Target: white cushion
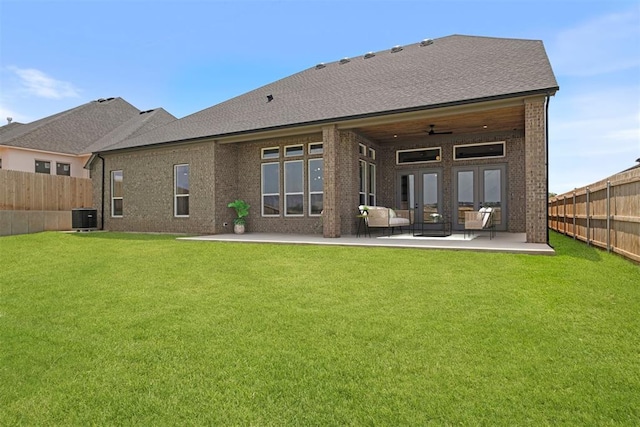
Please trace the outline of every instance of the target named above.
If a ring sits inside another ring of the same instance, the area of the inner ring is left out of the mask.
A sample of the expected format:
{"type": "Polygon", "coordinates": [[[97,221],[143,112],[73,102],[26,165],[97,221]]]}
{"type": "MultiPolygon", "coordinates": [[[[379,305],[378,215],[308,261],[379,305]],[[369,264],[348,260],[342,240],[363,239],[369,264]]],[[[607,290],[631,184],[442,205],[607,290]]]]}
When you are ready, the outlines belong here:
{"type": "Polygon", "coordinates": [[[389,218],[393,218],[397,217],[397,216],[396,212],[392,209],[389,209],[389,218]]]}
{"type": "Polygon", "coordinates": [[[406,226],[410,225],[410,222],[408,218],[396,217],[389,219],[389,225],[393,227],[394,226],[406,226]]]}

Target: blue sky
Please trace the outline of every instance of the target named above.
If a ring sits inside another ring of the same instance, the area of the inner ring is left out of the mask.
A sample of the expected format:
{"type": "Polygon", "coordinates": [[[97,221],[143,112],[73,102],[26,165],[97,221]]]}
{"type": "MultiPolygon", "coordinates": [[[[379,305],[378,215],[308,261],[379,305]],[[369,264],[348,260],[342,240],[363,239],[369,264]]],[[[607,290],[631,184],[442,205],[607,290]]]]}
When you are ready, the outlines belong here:
{"type": "Polygon", "coordinates": [[[20,122],[29,122],[102,97],[120,96],[142,110],[162,107],[179,118],[317,64],[419,41],[454,34],[533,39],[543,40],[561,90],[550,102],[550,191],[559,193],[583,186],[635,165],[640,155],[640,1],[613,0],[603,1],[575,0],[499,1],[361,0],[210,1],[134,0],[125,2],[97,0],[56,1],[48,0],[0,0],[0,124],[8,117],[20,122]]]}

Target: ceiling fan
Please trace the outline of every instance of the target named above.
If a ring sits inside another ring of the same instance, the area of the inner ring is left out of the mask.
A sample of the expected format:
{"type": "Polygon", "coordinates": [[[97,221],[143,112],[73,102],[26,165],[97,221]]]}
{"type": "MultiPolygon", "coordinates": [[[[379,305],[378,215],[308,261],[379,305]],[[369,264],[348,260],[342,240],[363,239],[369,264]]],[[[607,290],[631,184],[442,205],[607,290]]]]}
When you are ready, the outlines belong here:
{"type": "Polygon", "coordinates": [[[447,134],[451,134],[453,133],[452,131],[436,132],[434,129],[435,125],[433,124],[430,125],[430,130],[427,132],[429,136],[430,135],[438,135],[447,134]]]}

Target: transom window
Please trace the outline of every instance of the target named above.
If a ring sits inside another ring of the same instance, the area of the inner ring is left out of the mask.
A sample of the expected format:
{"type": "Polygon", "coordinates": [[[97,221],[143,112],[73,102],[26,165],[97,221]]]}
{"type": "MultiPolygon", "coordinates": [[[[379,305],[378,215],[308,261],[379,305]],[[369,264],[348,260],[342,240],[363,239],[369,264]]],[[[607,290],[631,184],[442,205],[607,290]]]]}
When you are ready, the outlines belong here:
{"type": "Polygon", "coordinates": [[[123,171],[120,170],[116,171],[111,171],[111,209],[112,217],[123,217],[123,171]]]}
{"type": "Polygon", "coordinates": [[[294,145],[292,146],[286,146],[285,149],[285,157],[289,157],[302,156],[304,153],[304,146],[302,145],[294,145]]]}
{"type": "Polygon", "coordinates": [[[494,142],[477,144],[459,145],[454,146],[454,160],[460,160],[485,158],[505,157],[505,141],[500,142],[494,142]]]}
{"type": "Polygon", "coordinates": [[[189,217],[189,197],[190,193],[189,174],[189,164],[174,165],[174,216],[179,217],[189,217]]]}
{"type": "Polygon", "coordinates": [[[434,147],[432,148],[424,148],[404,150],[396,150],[396,162],[398,165],[405,164],[428,163],[441,161],[441,147],[434,147]]]}
{"type": "Polygon", "coordinates": [[[323,154],[323,144],[324,143],[321,142],[317,143],[309,143],[308,146],[308,151],[309,155],[323,154]]]}
{"type": "Polygon", "coordinates": [[[263,148],[262,151],[262,159],[272,159],[279,158],[280,152],[280,151],[279,147],[271,147],[269,148],[263,148]]]}

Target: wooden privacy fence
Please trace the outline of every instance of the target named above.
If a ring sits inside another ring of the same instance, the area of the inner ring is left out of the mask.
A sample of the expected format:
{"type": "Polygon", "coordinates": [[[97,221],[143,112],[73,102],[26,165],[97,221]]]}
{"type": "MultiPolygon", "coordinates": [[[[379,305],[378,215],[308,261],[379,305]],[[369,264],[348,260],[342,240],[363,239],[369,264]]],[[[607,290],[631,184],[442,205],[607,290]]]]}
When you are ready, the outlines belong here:
{"type": "Polygon", "coordinates": [[[549,228],[556,231],[583,241],[589,244],[613,251],[640,263],[640,168],[634,168],[588,186],[550,198],[548,207],[549,217],[549,228]]]}
{"type": "Polygon", "coordinates": [[[70,211],[75,208],[86,208],[92,206],[92,183],[90,179],[6,170],[0,170],[0,210],[23,211],[70,211]]]}

